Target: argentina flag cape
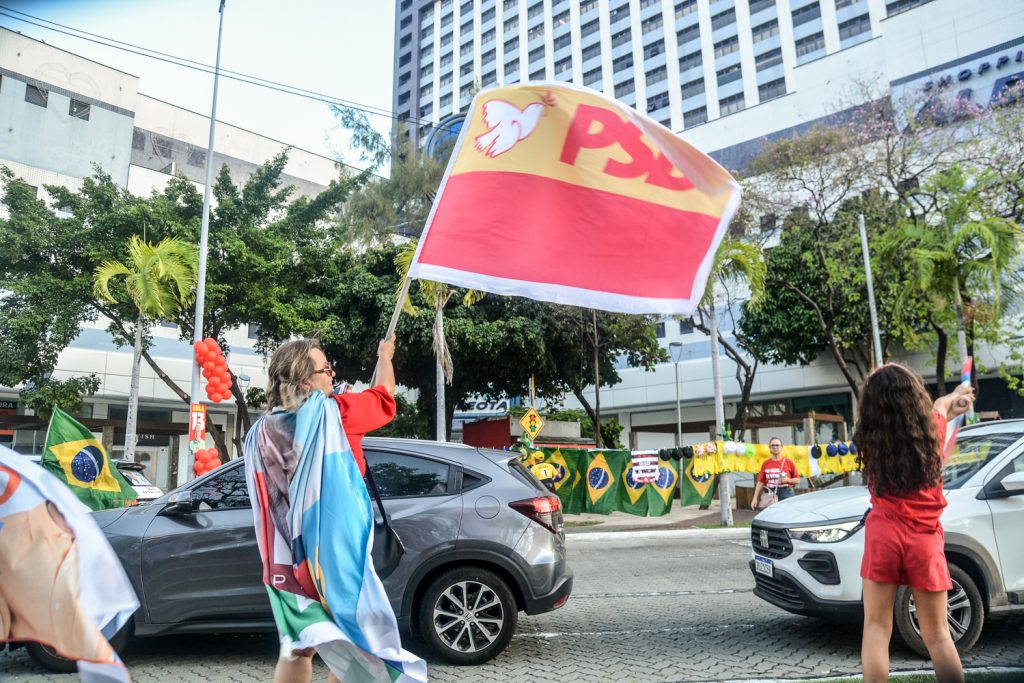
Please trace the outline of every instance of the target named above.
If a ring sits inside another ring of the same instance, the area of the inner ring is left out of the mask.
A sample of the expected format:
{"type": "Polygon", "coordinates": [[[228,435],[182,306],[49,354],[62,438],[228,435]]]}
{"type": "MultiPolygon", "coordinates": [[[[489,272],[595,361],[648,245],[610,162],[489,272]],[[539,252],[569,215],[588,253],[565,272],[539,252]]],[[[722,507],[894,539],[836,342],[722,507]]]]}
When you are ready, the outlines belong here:
{"type": "Polygon", "coordinates": [[[257,538],[264,567],[263,576],[279,631],[282,657],[291,657],[295,649],[314,648],[337,677],[347,683],[405,683],[427,680],[426,662],[401,648],[397,622],[382,584],[372,565],[373,519],[370,500],[342,426],[337,404],[320,392],[313,392],[297,412],[274,411],[255,422],[246,439],[244,451],[246,476],[252,503],[257,538]]]}
{"type": "Polygon", "coordinates": [[[65,483],[18,453],[0,445],[0,641],[35,641],[49,646],[62,656],[76,661],[80,680],[86,683],[126,683],[131,680],[128,671],[108,642],[127,622],[140,605],[120,561],[87,508],[65,483]],[[50,513],[50,505],[58,511],[66,528],[50,513]]]}

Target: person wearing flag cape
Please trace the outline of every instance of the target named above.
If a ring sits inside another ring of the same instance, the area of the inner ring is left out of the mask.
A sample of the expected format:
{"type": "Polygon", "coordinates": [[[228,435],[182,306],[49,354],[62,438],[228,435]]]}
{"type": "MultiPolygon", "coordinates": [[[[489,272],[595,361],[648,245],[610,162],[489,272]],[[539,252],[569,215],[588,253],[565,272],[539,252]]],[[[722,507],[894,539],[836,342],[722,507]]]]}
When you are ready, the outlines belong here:
{"type": "Polygon", "coordinates": [[[397,622],[372,561],[374,517],[363,478],[367,469],[361,445],[363,435],[390,422],[395,415],[394,338],[392,334],[378,346],[377,384],[364,392],[333,393],[334,370],[315,339],[290,340],[275,351],[268,366],[267,413],[254,424],[244,443],[246,478],[251,495],[257,539],[264,567],[263,577],[280,635],[281,651],[274,678],[275,683],[311,681],[313,653],[318,653],[330,669],[329,681],[408,682],[426,680],[426,662],[401,648],[397,622]]]}

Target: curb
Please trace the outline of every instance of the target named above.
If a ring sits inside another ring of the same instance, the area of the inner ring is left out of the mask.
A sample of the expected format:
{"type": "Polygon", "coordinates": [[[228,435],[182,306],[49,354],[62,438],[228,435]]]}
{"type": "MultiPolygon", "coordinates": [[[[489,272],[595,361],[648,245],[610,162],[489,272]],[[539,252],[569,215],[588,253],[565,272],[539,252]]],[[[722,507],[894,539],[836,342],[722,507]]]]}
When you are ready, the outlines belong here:
{"type": "Polygon", "coordinates": [[[670,530],[624,531],[586,532],[566,533],[566,540],[580,541],[585,540],[606,541],[626,538],[631,539],[657,538],[661,539],[714,537],[727,539],[734,538],[749,538],[750,529],[745,527],[739,528],[707,529],[676,529],[670,530]]]}

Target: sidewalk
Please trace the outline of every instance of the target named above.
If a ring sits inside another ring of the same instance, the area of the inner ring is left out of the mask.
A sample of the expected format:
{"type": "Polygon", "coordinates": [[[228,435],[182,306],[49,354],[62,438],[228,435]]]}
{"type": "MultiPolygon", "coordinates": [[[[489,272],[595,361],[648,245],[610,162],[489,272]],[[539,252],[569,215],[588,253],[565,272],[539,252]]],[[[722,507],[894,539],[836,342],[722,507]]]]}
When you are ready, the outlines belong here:
{"type": "MultiPolygon", "coordinates": [[[[608,515],[585,513],[564,515],[566,534],[583,534],[599,532],[667,531],[699,528],[703,525],[719,525],[720,508],[718,500],[713,500],[708,510],[702,510],[697,506],[680,507],[676,499],[669,514],[658,517],[642,517],[620,512],[614,512],[608,515]]],[[[750,510],[734,510],[733,515],[734,523],[748,526],[755,513],[750,510]]]]}

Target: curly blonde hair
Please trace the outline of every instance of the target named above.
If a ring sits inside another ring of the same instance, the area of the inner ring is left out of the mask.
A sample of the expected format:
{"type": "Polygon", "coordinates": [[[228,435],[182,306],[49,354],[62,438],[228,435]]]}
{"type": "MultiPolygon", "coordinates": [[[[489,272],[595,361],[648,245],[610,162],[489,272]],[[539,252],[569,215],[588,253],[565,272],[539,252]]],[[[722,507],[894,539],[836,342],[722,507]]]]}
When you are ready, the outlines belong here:
{"type": "Polygon", "coordinates": [[[301,339],[288,342],[279,347],[273,354],[268,367],[267,404],[268,411],[278,407],[290,412],[297,410],[308,397],[310,393],[308,383],[317,369],[309,354],[312,349],[322,349],[317,339],[301,339]]]}

